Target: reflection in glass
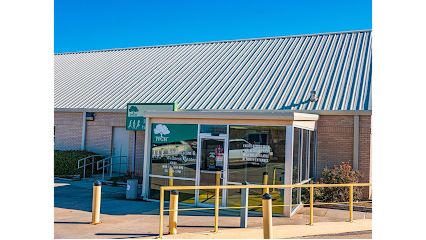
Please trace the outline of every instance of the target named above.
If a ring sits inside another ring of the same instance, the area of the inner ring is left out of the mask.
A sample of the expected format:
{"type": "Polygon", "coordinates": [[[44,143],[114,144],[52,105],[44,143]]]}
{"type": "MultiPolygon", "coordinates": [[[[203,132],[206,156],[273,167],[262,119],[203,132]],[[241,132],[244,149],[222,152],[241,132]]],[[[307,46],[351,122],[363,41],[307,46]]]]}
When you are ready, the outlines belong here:
{"type": "Polygon", "coordinates": [[[152,143],[152,146],[150,174],[157,175],[170,176],[190,178],[195,178],[196,157],[196,153],[197,139],[192,139],[194,140],[190,140],[168,143],[152,143]]]}
{"type": "MultiPolygon", "coordinates": [[[[200,176],[200,186],[223,185],[223,181],[221,178],[223,168],[224,158],[224,150],[225,148],[223,139],[201,139],[201,143],[200,176]]],[[[215,189],[207,190],[199,189],[199,203],[215,204],[215,189]]],[[[219,191],[220,197],[219,202],[221,203],[222,190],[219,191]]]]}
{"type": "Polygon", "coordinates": [[[278,172],[283,172],[285,164],[285,135],[286,127],[266,126],[230,126],[229,135],[228,170],[228,182],[234,182],[241,183],[246,181],[250,184],[263,184],[263,176],[264,172],[268,172],[268,184],[273,184],[275,171],[275,180],[276,180],[278,172]]]}
{"type": "MultiPolygon", "coordinates": [[[[228,172],[228,182],[241,183],[246,181],[250,184],[263,184],[263,176],[266,171],[268,175],[267,185],[282,184],[284,180],[285,158],[285,145],[286,127],[270,126],[229,126],[229,133],[228,172]]],[[[262,189],[250,189],[248,202],[249,206],[261,206],[262,189]]],[[[227,206],[239,206],[241,199],[241,195],[240,190],[228,190],[227,195],[227,206]]],[[[280,189],[270,188],[270,194],[273,200],[273,204],[279,205],[283,205],[283,195],[280,189]]],[[[283,207],[273,207],[273,213],[283,213],[283,207]]],[[[262,212],[261,208],[251,208],[250,211],[257,211],[262,212]]]]}
{"type": "Polygon", "coordinates": [[[227,125],[201,125],[200,133],[212,133],[212,135],[219,134],[226,134],[227,132],[227,125]]]}
{"type": "MultiPolygon", "coordinates": [[[[160,187],[163,186],[169,186],[169,179],[165,178],[162,178],[150,177],[150,189],[148,198],[153,199],[160,200],[160,187]]],[[[195,202],[195,190],[179,190],[179,202],[182,203],[194,204],[195,202]]],[[[195,186],[195,181],[187,180],[174,179],[173,181],[173,185],[176,186],[195,186]]],[[[170,197],[170,191],[165,191],[164,196],[165,201],[169,201],[170,197]]]]}

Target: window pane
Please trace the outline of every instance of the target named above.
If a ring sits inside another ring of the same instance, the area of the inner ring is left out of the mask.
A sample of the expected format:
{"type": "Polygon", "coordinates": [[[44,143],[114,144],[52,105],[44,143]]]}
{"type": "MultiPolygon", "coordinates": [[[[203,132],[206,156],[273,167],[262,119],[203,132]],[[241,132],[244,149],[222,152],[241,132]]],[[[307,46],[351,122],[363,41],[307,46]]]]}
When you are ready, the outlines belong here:
{"type": "MultiPolygon", "coordinates": [[[[165,178],[162,178],[150,177],[150,189],[148,198],[153,199],[160,200],[160,187],[163,186],[169,186],[169,179],[165,178]]],[[[179,195],[178,202],[183,203],[194,204],[195,202],[195,190],[177,190],[179,191],[179,195]]],[[[195,186],[195,181],[173,179],[173,185],[176,186],[195,186]]],[[[165,201],[169,201],[170,197],[170,191],[165,191],[164,196],[165,201]]]]}
{"type": "Polygon", "coordinates": [[[307,175],[306,172],[308,159],[307,150],[307,143],[308,139],[307,134],[308,136],[308,130],[306,130],[302,129],[303,133],[303,141],[302,158],[302,163],[300,167],[300,168],[302,172],[302,181],[307,179],[307,175]]]}
{"type": "Polygon", "coordinates": [[[298,128],[294,128],[293,151],[293,184],[298,183],[299,181],[299,142],[299,138],[300,134],[299,133],[300,129],[298,128]]]}
{"type": "Polygon", "coordinates": [[[180,177],[191,178],[195,178],[196,174],[197,139],[198,125],[194,124],[152,124],[151,164],[150,174],[156,175],[180,177]]]}
{"type": "Polygon", "coordinates": [[[270,126],[230,126],[229,131],[228,173],[228,182],[236,182],[241,183],[245,181],[249,182],[251,184],[263,184],[263,176],[264,172],[268,172],[268,184],[273,184],[274,180],[276,184],[282,184],[277,179],[280,173],[284,172],[285,160],[285,135],[286,127],[270,126]]]}
{"type": "Polygon", "coordinates": [[[200,128],[201,133],[219,133],[226,134],[227,132],[227,125],[201,125],[201,130],[200,128]]]}

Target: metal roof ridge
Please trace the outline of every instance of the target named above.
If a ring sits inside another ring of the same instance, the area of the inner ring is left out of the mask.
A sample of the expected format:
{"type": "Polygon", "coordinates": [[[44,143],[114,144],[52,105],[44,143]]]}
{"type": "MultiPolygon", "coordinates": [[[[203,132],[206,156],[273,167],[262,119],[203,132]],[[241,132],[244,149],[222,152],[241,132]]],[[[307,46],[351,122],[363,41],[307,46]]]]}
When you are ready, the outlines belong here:
{"type": "Polygon", "coordinates": [[[372,32],[372,29],[368,29],[364,30],[357,30],[337,32],[322,33],[310,34],[294,35],[284,36],[270,37],[256,38],[240,39],[230,40],[210,41],[206,42],[186,43],[172,44],[162,45],[146,46],[136,47],[122,48],[106,49],[98,50],[82,51],[72,52],[58,53],[54,53],[54,55],[62,55],[73,54],[88,53],[99,52],[118,51],[127,50],[140,49],[153,48],[172,47],[192,45],[210,44],[219,43],[233,42],[246,41],[265,40],[270,39],[276,39],[291,38],[300,37],[317,36],[324,35],[345,34],[349,33],[368,32],[372,32]]]}

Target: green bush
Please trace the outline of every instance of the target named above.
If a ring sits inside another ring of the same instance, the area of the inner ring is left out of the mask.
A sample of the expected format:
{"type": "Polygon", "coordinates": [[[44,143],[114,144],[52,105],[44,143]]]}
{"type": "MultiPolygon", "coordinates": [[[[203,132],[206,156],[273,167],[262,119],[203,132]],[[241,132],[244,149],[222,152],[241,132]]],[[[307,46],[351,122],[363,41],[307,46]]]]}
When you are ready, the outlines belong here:
{"type": "MultiPolygon", "coordinates": [[[[349,163],[350,162],[343,162],[338,166],[335,165],[333,169],[325,168],[322,174],[325,178],[321,178],[315,183],[320,184],[335,184],[354,183],[358,183],[360,178],[362,178],[362,174],[357,170],[353,170],[349,163]]],[[[326,187],[324,188],[315,188],[315,199],[324,202],[349,202],[349,187],[326,187]]],[[[362,196],[362,187],[354,187],[354,193],[353,200],[357,201],[361,200],[362,196]]]]}
{"type": "MultiPolygon", "coordinates": [[[[88,151],[74,150],[68,151],[64,151],[54,150],[54,175],[79,175],[83,178],[83,174],[84,168],[78,169],[78,160],[92,155],[99,155],[93,152],[88,151]]],[[[86,177],[90,177],[92,173],[92,169],[91,165],[86,167],[86,177]]],[[[96,170],[96,164],[95,162],[94,169],[94,174],[101,173],[101,170],[96,170]]],[[[86,164],[91,163],[92,158],[87,158],[86,164]]],[[[94,159],[95,161],[102,159],[102,157],[95,157],[94,159]]]]}

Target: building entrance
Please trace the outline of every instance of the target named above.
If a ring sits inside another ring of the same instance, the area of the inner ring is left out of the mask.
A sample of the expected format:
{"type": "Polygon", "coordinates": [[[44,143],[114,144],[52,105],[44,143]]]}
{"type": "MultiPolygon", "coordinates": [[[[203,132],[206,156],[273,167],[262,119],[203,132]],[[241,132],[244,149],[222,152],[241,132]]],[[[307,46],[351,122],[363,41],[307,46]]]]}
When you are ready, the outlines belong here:
{"type": "MultiPolygon", "coordinates": [[[[197,180],[196,182],[197,186],[226,185],[226,169],[228,156],[227,151],[227,144],[226,137],[220,136],[213,137],[212,135],[208,137],[200,137],[199,146],[199,151],[197,165],[197,180]]],[[[215,190],[201,190],[201,189],[196,192],[197,198],[197,205],[214,204],[215,200],[215,190]]],[[[219,202],[224,206],[226,205],[225,190],[220,190],[220,197],[219,202]]]]}

